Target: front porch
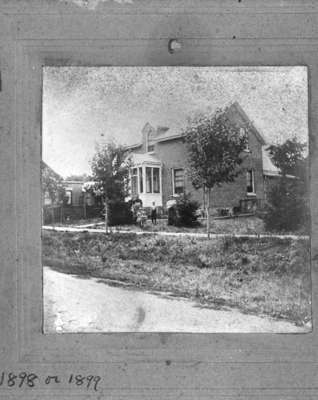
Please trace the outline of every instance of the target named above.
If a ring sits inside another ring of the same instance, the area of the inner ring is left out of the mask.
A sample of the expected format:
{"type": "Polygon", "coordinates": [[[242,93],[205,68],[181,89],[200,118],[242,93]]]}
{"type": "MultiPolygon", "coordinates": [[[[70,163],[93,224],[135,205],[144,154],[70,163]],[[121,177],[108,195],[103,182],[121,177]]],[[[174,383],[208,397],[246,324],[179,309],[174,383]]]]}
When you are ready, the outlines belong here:
{"type": "Polygon", "coordinates": [[[131,157],[132,167],[130,170],[130,198],[135,199],[139,198],[142,202],[143,208],[151,207],[154,205],[157,207],[162,207],[163,203],[162,198],[162,162],[151,154],[147,153],[145,154],[133,154],[131,157]]]}

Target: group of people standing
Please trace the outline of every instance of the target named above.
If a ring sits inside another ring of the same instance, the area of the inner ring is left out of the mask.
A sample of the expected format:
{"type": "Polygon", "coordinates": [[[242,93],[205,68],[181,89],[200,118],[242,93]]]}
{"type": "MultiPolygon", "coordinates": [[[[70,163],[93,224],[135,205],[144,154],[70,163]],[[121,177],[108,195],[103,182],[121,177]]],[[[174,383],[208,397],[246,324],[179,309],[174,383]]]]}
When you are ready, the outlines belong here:
{"type": "MultiPolygon", "coordinates": [[[[142,207],[142,200],[140,199],[136,199],[132,204],[132,210],[134,218],[137,224],[141,227],[143,227],[148,218],[148,216],[145,208],[142,207]]],[[[155,202],[152,203],[151,214],[151,218],[152,224],[156,225],[157,223],[157,208],[155,204],[155,202]]]]}

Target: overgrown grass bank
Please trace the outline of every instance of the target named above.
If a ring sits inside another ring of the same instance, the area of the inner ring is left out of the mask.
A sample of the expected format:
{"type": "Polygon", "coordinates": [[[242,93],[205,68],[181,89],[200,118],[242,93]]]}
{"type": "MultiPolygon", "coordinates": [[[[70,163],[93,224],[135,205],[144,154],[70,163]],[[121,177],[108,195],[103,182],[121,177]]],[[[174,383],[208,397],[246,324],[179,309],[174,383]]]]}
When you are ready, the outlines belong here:
{"type": "Polygon", "coordinates": [[[43,264],[67,273],[81,274],[127,282],[139,288],[161,291],[167,291],[194,299],[207,306],[225,305],[239,308],[246,313],[265,314],[278,318],[288,319],[299,325],[306,323],[311,317],[311,293],[309,240],[304,239],[300,240],[269,238],[218,238],[209,240],[202,238],[180,237],[162,237],[158,235],[137,235],[133,233],[120,234],[57,232],[43,230],[43,264]]]}

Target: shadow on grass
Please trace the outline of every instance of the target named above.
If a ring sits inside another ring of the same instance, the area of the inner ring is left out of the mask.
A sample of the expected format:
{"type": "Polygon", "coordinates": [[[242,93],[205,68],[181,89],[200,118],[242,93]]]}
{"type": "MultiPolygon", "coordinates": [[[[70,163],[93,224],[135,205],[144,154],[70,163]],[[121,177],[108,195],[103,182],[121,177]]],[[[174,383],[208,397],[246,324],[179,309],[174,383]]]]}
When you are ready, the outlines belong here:
{"type": "Polygon", "coordinates": [[[80,279],[90,279],[92,276],[92,272],[88,270],[87,271],[86,264],[80,262],[78,263],[74,263],[74,262],[66,264],[65,262],[59,260],[49,259],[43,258],[43,262],[42,260],[43,267],[48,267],[53,270],[62,273],[69,275],[74,275],[80,279]]]}
{"type": "Polygon", "coordinates": [[[130,291],[140,291],[168,300],[176,300],[192,302],[194,307],[204,309],[211,309],[215,310],[232,311],[225,300],[221,299],[216,299],[211,303],[202,303],[198,297],[195,297],[184,291],[179,290],[175,290],[175,292],[160,290],[149,288],[149,282],[142,282],[138,283],[127,280],[115,280],[106,276],[102,278],[100,277],[100,273],[92,271],[86,270],[86,264],[82,263],[69,263],[66,267],[66,263],[60,260],[47,260],[43,259],[43,266],[51,269],[57,272],[66,274],[67,275],[72,275],[77,278],[83,280],[96,279],[96,283],[104,284],[111,287],[118,288],[130,291]]]}
{"type": "Polygon", "coordinates": [[[158,290],[150,288],[148,282],[142,283],[137,284],[130,281],[118,280],[114,280],[110,278],[104,278],[102,279],[98,279],[97,282],[105,284],[108,286],[115,287],[132,291],[140,291],[168,300],[173,300],[186,301],[194,303],[193,307],[204,309],[211,309],[216,310],[231,311],[227,304],[226,300],[222,299],[217,299],[212,303],[201,303],[200,298],[192,296],[187,292],[179,290],[178,289],[174,292],[162,290],[158,290]]]}

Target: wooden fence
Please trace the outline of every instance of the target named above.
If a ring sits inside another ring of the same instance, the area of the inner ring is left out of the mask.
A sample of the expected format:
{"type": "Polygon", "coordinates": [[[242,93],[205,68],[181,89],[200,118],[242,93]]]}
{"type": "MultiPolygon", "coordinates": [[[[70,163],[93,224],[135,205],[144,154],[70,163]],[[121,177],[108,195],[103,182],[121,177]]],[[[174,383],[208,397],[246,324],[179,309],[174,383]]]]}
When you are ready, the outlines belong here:
{"type": "Polygon", "coordinates": [[[42,214],[44,224],[50,224],[54,223],[63,222],[63,213],[62,206],[58,205],[55,205],[51,206],[44,206],[43,209],[43,216],[42,214]]]}
{"type": "Polygon", "coordinates": [[[102,207],[90,206],[82,207],[84,206],[67,206],[55,205],[53,206],[43,206],[43,223],[46,224],[61,223],[66,222],[70,222],[78,220],[83,219],[93,218],[102,216],[102,207]]]}

